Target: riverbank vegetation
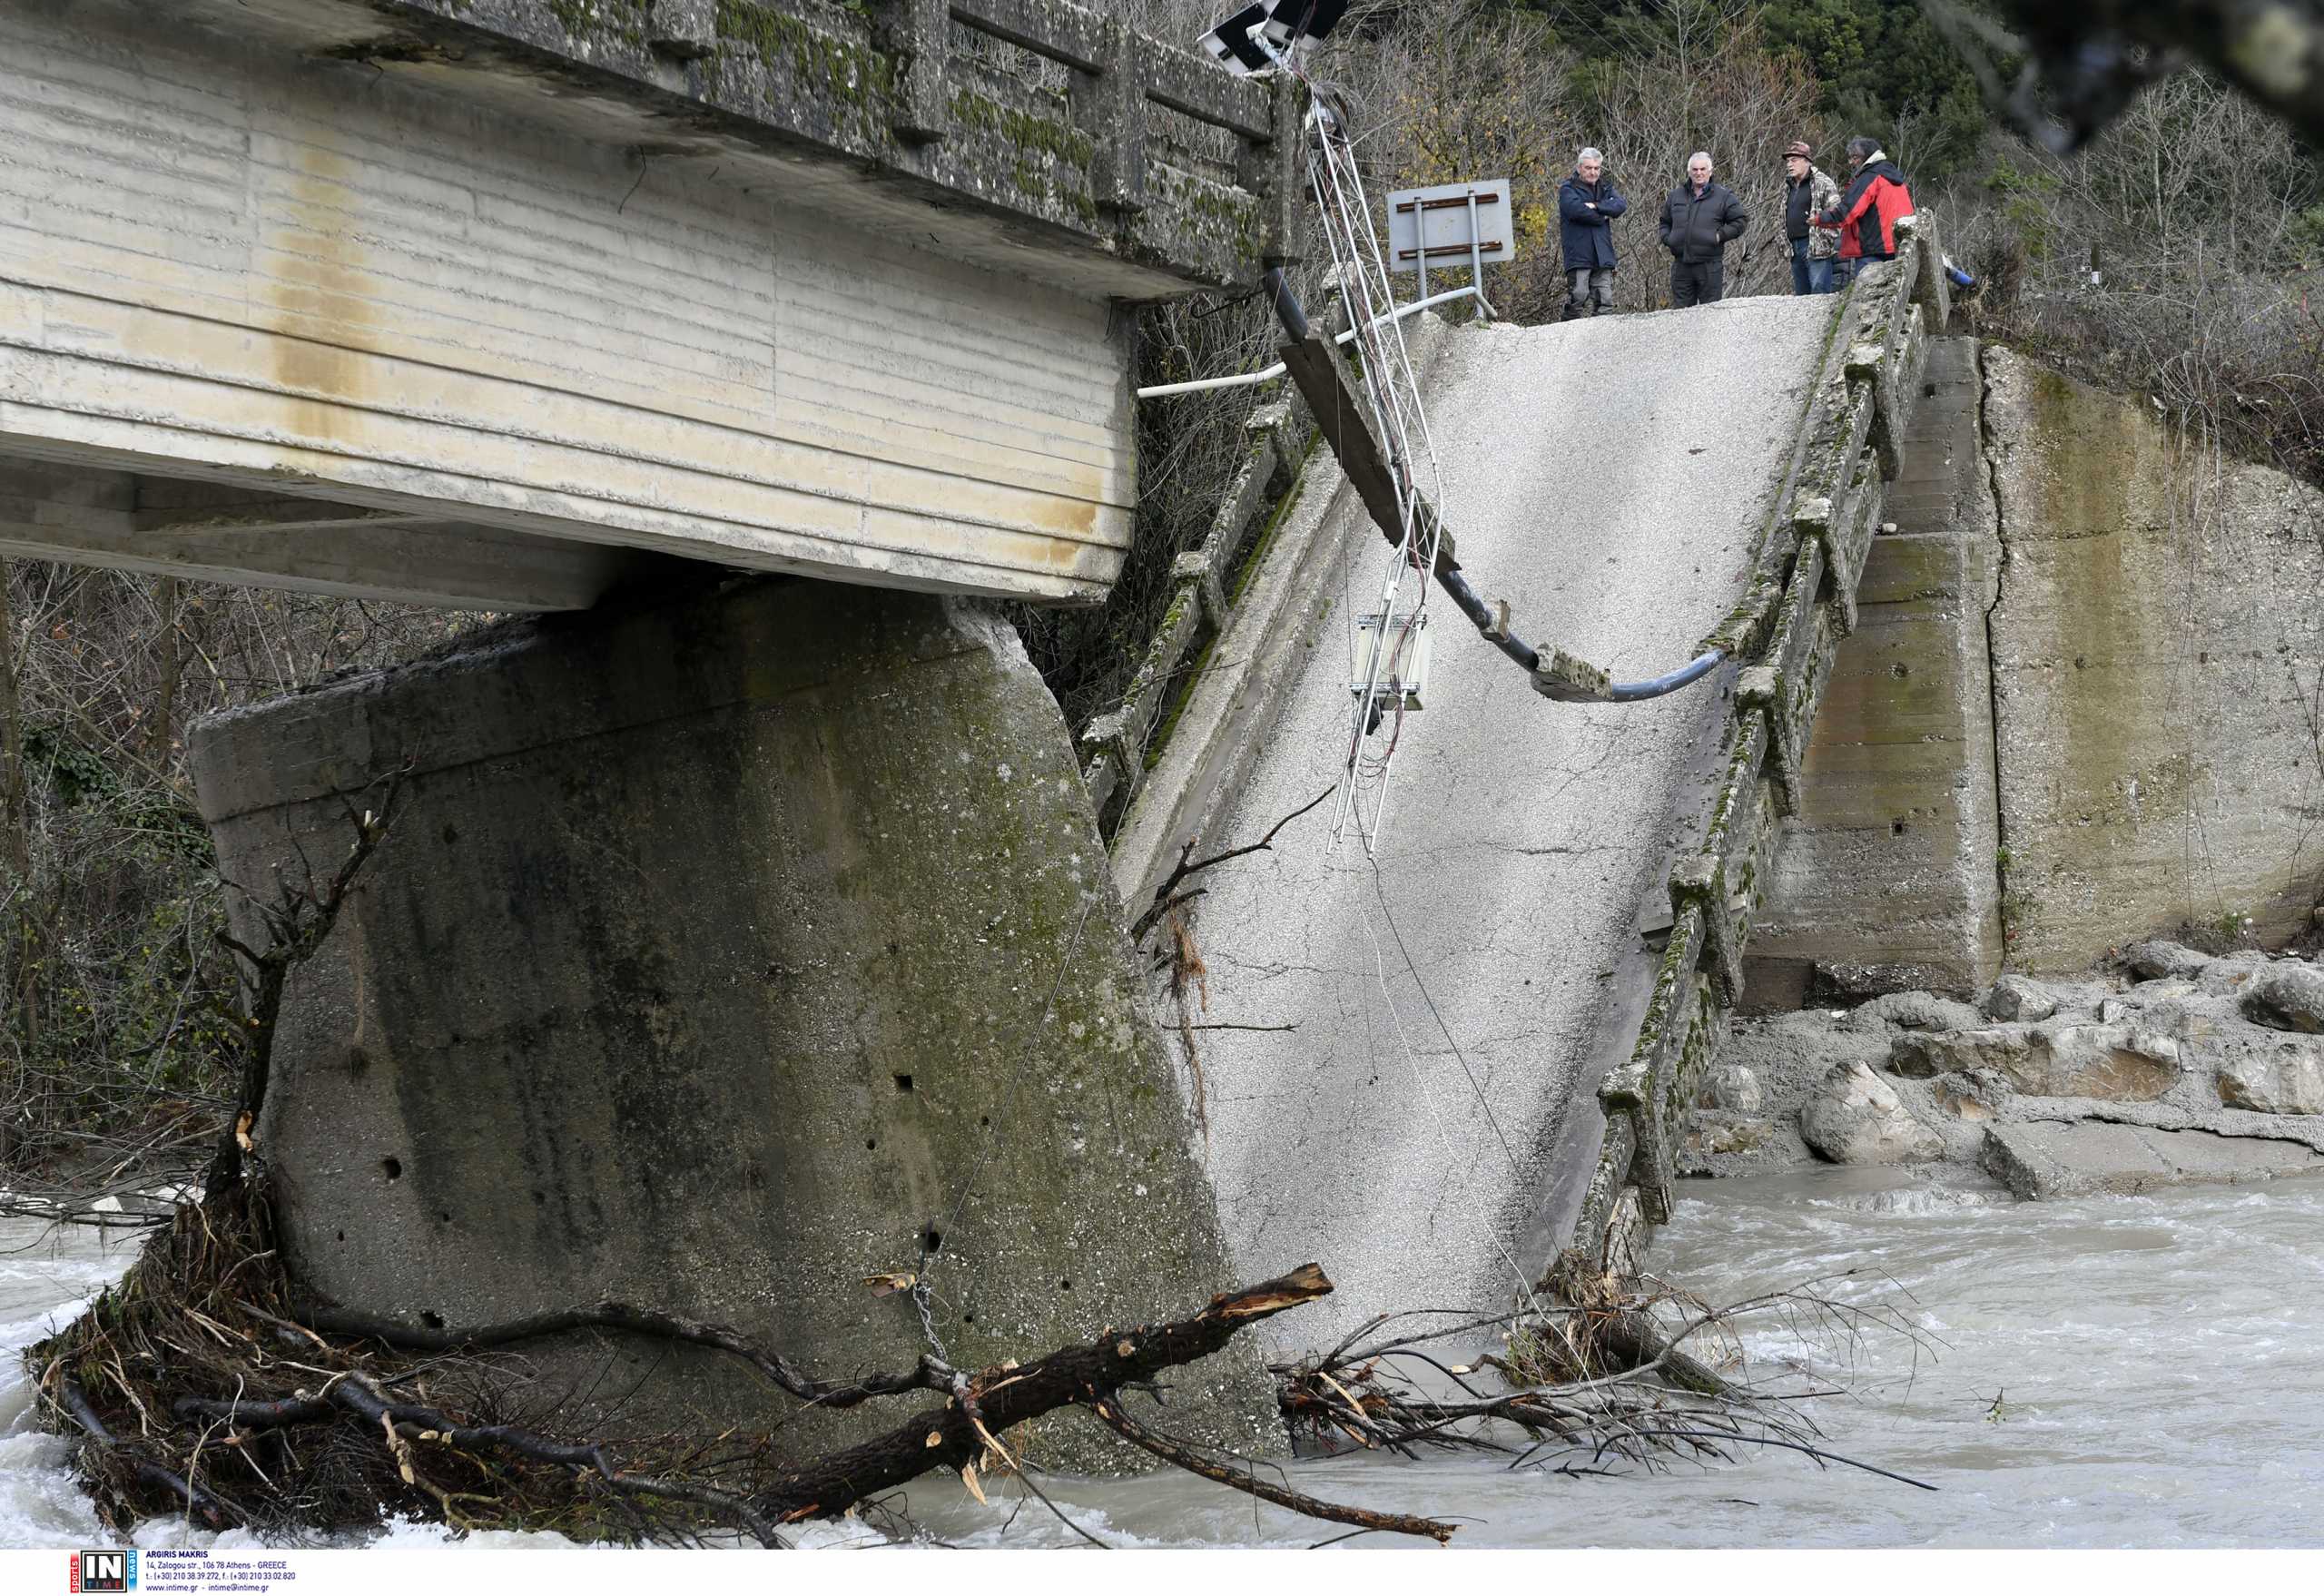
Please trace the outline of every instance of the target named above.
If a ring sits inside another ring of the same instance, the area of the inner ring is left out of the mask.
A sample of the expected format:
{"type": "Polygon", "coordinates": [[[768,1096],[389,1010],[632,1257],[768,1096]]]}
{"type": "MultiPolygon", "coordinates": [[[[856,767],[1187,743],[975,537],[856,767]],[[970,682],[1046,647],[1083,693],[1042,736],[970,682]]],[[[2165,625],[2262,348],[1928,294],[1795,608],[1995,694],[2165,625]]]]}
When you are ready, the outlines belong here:
{"type": "Polygon", "coordinates": [[[234,955],[222,939],[230,892],[267,883],[222,883],[186,765],[185,729],[196,718],[420,652],[463,626],[468,618],[356,601],[211,586],[123,572],[0,557],[0,1187],[34,1212],[74,1211],[195,1172],[231,1109],[238,1061],[234,955]]]}

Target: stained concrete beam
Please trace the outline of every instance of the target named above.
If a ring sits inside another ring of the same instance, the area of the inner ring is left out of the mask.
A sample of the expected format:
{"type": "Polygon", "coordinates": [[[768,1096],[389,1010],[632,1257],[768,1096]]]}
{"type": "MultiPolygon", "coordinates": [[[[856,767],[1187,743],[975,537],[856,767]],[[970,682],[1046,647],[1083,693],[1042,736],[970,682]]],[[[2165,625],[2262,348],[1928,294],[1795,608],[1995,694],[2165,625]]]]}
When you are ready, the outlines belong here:
{"type": "Polygon", "coordinates": [[[126,472],[93,471],[37,462],[0,460],[0,554],[222,583],[465,610],[520,611],[586,608],[614,589],[670,578],[684,563],[618,547],[537,537],[495,527],[316,500],[256,497],[251,490],[209,485],[175,485],[162,495],[206,498],[208,505],[150,506],[154,480],[126,472]]]}
{"type": "MultiPolygon", "coordinates": [[[[1128,547],[1137,488],[1126,334],[1106,295],[1153,291],[1104,271],[1061,293],[1038,238],[958,232],[938,212],[905,239],[893,195],[859,169],[675,143],[641,104],[616,95],[543,95],[540,75],[419,45],[373,48],[379,12],[319,0],[162,7],[93,0],[64,8],[0,9],[0,455],[225,482],[517,533],[877,585],[1088,604],[1102,599],[1128,547]]],[[[349,571],[348,589],[382,590],[378,573],[349,571]]],[[[617,557],[576,555],[586,573],[617,557]]]]}
{"type": "Polygon", "coordinates": [[[1180,48],[1127,30],[1098,10],[1058,0],[951,0],[931,31],[891,0],[871,6],[773,0],[667,7],[638,0],[162,0],[169,24],[334,56],[458,96],[556,118],[580,136],[675,159],[701,157],[749,168],[759,184],[844,190],[856,219],[954,255],[1020,270],[1069,290],[1141,300],[1246,280],[1268,239],[1280,250],[1286,196],[1202,178],[1196,161],[1174,165],[1148,207],[1130,215],[1105,210],[1105,151],[1145,144],[1150,99],[1263,146],[1279,135],[1271,84],[1237,78],[1180,48]],[[1109,107],[1097,119],[943,58],[950,28],[962,25],[1078,71],[1109,107]],[[1127,75],[1136,93],[1109,93],[1127,75]]]}

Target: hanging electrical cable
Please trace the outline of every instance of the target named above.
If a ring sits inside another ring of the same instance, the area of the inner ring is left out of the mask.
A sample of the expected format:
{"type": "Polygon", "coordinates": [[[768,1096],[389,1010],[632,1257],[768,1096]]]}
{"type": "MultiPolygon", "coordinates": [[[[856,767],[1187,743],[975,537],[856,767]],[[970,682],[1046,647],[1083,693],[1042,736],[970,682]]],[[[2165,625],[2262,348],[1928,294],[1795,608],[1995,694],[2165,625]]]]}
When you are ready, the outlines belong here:
{"type": "MultiPolygon", "coordinates": [[[[1488,642],[1531,675],[1537,691],[1558,702],[1634,703],[1668,695],[1705,678],[1728,658],[1723,649],[1709,649],[1676,671],[1629,683],[1561,649],[1536,650],[1512,629],[1508,605],[1485,601],[1462,573],[1433,507],[1443,496],[1432,440],[1399,320],[1392,282],[1380,251],[1344,106],[1304,68],[1296,48],[1303,39],[1321,36],[1346,7],[1319,0],[1280,0],[1228,19],[1222,31],[1245,22],[1255,52],[1305,86],[1310,97],[1308,169],[1335,276],[1355,324],[1335,342],[1359,344],[1362,387],[1393,493],[1393,507],[1367,495],[1367,505],[1395,552],[1379,607],[1351,617],[1354,626],[1374,626],[1383,638],[1395,628],[1406,573],[1417,573],[1420,588],[1388,657],[1391,687],[1402,685],[1392,669],[1406,659],[1405,646],[1424,636],[1426,585],[1431,576],[1488,642]],[[1423,496],[1413,468],[1416,446],[1424,455],[1433,494],[1423,496]],[[1386,360],[1382,326],[1393,334],[1393,361],[1386,360]],[[1260,26],[1249,13],[1266,12],[1260,26]]],[[[1375,639],[1367,650],[1360,635],[1355,650],[1358,708],[1348,770],[1361,771],[1360,740],[1381,724],[1382,648],[1375,639]]],[[[1305,345],[1314,333],[1281,265],[1268,264],[1262,283],[1290,342],[1305,345]]],[[[1324,428],[1344,464],[1358,438],[1352,429],[1324,428]]],[[[1314,409],[1320,369],[1312,361],[1295,374],[1314,409]]],[[[1394,692],[1399,722],[1413,695],[1394,692]]],[[[1383,793],[1394,742],[1379,764],[1383,793]]],[[[1377,826],[1364,829],[1367,847],[1377,826]]]]}
{"type": "MultiPolygon", "coordinates": [[[[1429,575],[1440,560],[1441,525],[1424,506],[1443,489],[1418,382],[1399,318],[1392,276],[1380,244],[1344,107],[1326,87],[1306,75],[1295,50],[1324,9],[1310,2],[1282,6],[1244,35],[1276,68],[1300,82],[1308,94],[1306,172],[1334,275],[1352,325],[1340,340],[1356,347],[1364,429],[1384,452],[1382,501],[1373,508],[1393,548],[1370,605],[1349,602],[1351,711],[1332,836],[1342,840],[1351,822],[1369,854],[1374,849],[1386,816],[1388,793],[1405,712],[1416,707],[1431,645],[1426,629],[1429,575]],[[1364,746],[1393,710],[1395,721],[1384,746],[1371,754],[1364,746]]],[[[1280,271],[1268,274],[1266,289],[1280,319],[1303,342],[1313,334],[1280,271]]]]}

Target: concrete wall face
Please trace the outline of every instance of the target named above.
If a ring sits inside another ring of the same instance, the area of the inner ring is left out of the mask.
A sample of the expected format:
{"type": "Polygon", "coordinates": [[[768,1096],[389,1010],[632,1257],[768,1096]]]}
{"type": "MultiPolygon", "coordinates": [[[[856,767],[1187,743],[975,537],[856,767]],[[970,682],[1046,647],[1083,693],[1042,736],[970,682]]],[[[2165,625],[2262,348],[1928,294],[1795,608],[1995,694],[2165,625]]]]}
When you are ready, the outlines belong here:
{"type": "MultiPolygon", "coordinates": [[[[938,600],[796,583],[754,583],[627,617],[572,619],[487,637],[469,651],[208,722],[195,731],[197,780],[229,879],[256,884],[298,857],[342,858],[349,833],[340,799],[409,754],[419,761],[395,823],[337,933],[290,987],[259,1143],[276,1177],[295,1273],[327,1297],[413,1322],[478,1323],[607,1296],[731,1324],[821,1372],[909,1367],[924,1344],[909,1296],[873,1296],[865,1276],[919,1267],[923,1238],[939,1234],[937,1327],[953,1360],[970,1367],[1194,1308],[1231,1282],[1177,1087],[1139,1000],[1106,861],[1059,714],[1006,626],[938,600]]],[[[717,1360],[579,1347],[551,1362],[548,1392],[591,1382],[602,1408],[657,1369],[622,1422],[749,1423],[796,1405],[717,1360]]],[[[1238,1446],[1268,1443],[1273,1401],[1247,1351],[1177,1380],[1173,1426],[1238,1446]]],[[[1065,1467],[1121,1462],[1110,1434],[1064,1421],[1044,1446],[1065,1467]]],[[[783,1430],[802,1449],[887,1422],[858,1413],[783,1430]]]]}
{"type": "Polygon", "coordinates": [[[2034,971],[2075,969],[2148,931],[2250,917],[2262,939],[2282,940],[2300,929],[2324,889],[2324,746],[2318,742],[2319,674],[2324,674],[2324,527],[2315,492],[2275,471],[2230,463],[2173,439],[2141,402],[2098,393],[1996,348],[1985,351],[1986,425],[2006,554],[1992,628],[2010,961],[2034,971]]]}
{"type": "MultiPolygon", "coordinates": [[[[834,221],[806,189],[771,194],[706,160],[654,160],[373,70],[163,25],[130,6],[94,5],[0,12],[0,452],[122,482],[125,472],[238,482],[434,517],[498,535],[577,540],[881,585],[1071,599],[1098,597],[1118,567],[1136,498],[1127,361],[1103,300],[928,254],[834,221]]],[[[135,498],[77,492],[17,505],[0,493],[0,542],[68,557],[77,530],[88,557],[165,569],[171,550],[133,545],[135,498]]],[[[335,532],[308,527],[278,535],[251,529],[177,566],[245,579],[276,567],[326,587],[335,532]]],[[[468,593],[513,608],[587,601],[511,577],[506,593],[468,593]]],[[[346,591],[398,592],[392,570],[349,570],[346,591]]]]}
{"type": "Polygon", "coordinates": [[[2002,961],[1994,746],[1986,628],[1999,564],[1994,503],[1979,425],[1981,380],[1974,339],[1945,339],[1931,344],[1925,387],[1884,511],[1896,529],[1873,538],[1857,593],[1858,627],[1840,646],[1802,769],[1799,813],[1786,820],[1767,905],[1751,943],[1749,1007],[1781,1010],[1866,988],[1978,989],[1992,980],[2002,961]]]}

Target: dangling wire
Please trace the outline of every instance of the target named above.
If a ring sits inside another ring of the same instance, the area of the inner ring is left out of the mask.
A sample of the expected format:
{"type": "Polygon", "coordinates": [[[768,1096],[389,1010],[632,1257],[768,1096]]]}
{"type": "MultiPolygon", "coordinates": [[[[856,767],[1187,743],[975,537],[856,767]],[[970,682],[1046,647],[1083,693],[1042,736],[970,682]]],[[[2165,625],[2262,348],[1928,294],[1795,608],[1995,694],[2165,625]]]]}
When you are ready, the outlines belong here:
{"type": "MultiPolygon", "coordinates": [[[[1345,605],[1350,630],[1352,707],[1330,838],[1336,846],[1352,823],[1369,856],[1376,858],[1404,713],[1414,705],[1413,679],[1427,640],[1427,603],[1433,579],[1482,635],[1532,676],[1536,690],[1555,702],[1628,704],[1664,696],[1705,678],[1727,659],[1724,647],[1711,645],[1681,669],[1641,682],[1613,682],[1609,673],[1557,649],[1537,650],[1511,630],[1507,605],[1488,605],[1446,553],[1435,507],[1443,503],[1443,485],[1427,415],[1396,306],[1393,277],[1377,233],[1343,97],[1308,74],[1296,51],[1316,6],[1310,1],[1295,24],[1251,33],[1247,42],[1308,92],[1306,171],[1333,268],[1358,351],[1363,402],[1392,480],[1396,522],[1388,531],[1392,550],[1369,607],[1350,587],[1345,605]],[[1366,751],[1393,708],[1394,718],[1384,742],[1366,751]]],[[[1265,274],[1278,315],[1295,342],[1309,336],[1305,319],[1278,267],[1265,274]]]]}
{"type": "Polygon", "coordinates": [[[1385,820],[1390,782],[1410,696],[1405,675],[1419,655],[1441,531],[1423,504],[1443,500],[1442,479],[1417,377],[1395,309],[1393,281],[1380,241],[1345,113],[1337,97],[1310,76],[1290,52],[1268,47],[1277,65],[1308,90],[1306,167],[1334,274],[1354,328],[1364,399],[1374,434],[1381,441],[1395,491],[1400,528],[1368,608],[1348,601],[1353,701],[1331,836],[1336,844],[1352,823],[1368,855],[1374,854],[1385,820]],[[1383,744],[1367,753],[1367,741],[1378,734],[1392,709],[1394,720],[1383,744]]]}

